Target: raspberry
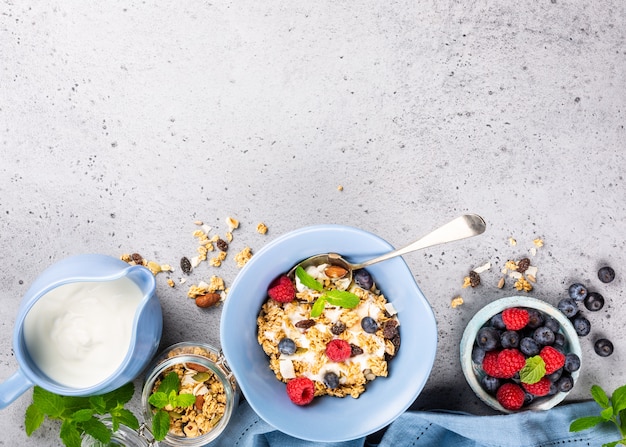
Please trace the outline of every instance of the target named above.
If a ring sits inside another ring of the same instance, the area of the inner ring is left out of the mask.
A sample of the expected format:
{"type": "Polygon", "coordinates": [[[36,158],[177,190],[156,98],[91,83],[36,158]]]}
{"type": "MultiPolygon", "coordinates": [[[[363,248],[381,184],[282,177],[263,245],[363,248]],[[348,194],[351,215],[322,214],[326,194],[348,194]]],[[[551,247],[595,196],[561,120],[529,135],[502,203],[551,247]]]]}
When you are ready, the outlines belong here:
{"type": "Polygon", "coordinates": [[[522,383],[522,387],[528,392],[536,396],[544,396],[548,394],[550,390],[551,384],[550,380],[545,376],[537,382],[533,384],[522,383]]]}
{"type": "Polygon", "coordinates": [[[521,352],[516,349],[503,349],[498,355],[497,362],[497,366],[502,378],[511,378],[524,367],[526,360],[525,356],[521,352]]]}
{"type": "Polygon", "coordinates": [[[564,366],[565,362],[565,355],[556,349],[550,346],[546,346],[540,351],[539,355],[544,361],[545,365],[546,375],[552,374],[559,369],[564,366]]]}
{"type": "Polygon", "coordinates": [[[295,289],[291,281],[287,276],[283,275],[278,278],[271,283],[268,290],[268,295],[274,300],[278,302],[285,303],[292,301],[295,297],[295,289]]]}
{"type": "Polygon", "coordinates": [[[528,324],[529,320],[529,314],[527,310],[519,308],[507,308],[502,313],[502,318],[507,330],[517,331],[522,329],[528,324]]]}
{"type": "Polygon", "coordinates": [[[497,378],[501,378],[500,371],[498,367],[498,355],[499,351],[490,351],[486,352],[482,363],[482,368],[487,375],[497,378]]]}
{"type": "Polygon", "coordinates": [[[348,359],[351,355],[352,349],[349,343],[344,340],[340,339],[332,339],[326,346],[326,354],[328,358],[332,361],[336,362],[340,362],[348,359]]]}
{"type": "Polygon", "coordinates": [[[498,390],[496,394],[497,401],[506,409],[511,410],[518,410],[523,406],[524,402],[524,398],[525,394],[521,387],[516,384],[508,382],[502,385],[498,390]]]}
{"type": "Polygon", "coordinates": [[[307,405],[313,400],[315,391],[315,386],[312,380],[303,376],[288,381],[286,388],[288,396],[292,402],[298,405],[307,405]]]}

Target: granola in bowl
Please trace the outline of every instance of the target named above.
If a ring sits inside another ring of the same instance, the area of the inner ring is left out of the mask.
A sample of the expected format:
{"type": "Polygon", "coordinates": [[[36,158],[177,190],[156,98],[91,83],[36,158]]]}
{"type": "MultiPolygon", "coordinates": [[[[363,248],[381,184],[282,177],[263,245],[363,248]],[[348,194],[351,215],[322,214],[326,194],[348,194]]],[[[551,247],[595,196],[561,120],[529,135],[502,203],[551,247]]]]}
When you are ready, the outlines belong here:
{"type": "Polygon", "coordinates": [[[298,269],[293,277],[283,275],[271,284],[268,293],[268,298],[264,303],[257,319],[258,341],[269,358],[269,366],[278,380],[288,384],[295,379],[309,385],[310,389],[292,386],[295,390],[286,389],[290,399],[298,405],[308,404],[315,397],[326,395],[338,397],[350,396],[357,399],[366,389],[366,384],[378,377],[388,376],[389,361],[398,353],[400,345],[399,321],[395,310],[378,288],[367,271],[361,269],[352,282],[346,283],[338,266],[325,264],[302,269],[298,269]]]}

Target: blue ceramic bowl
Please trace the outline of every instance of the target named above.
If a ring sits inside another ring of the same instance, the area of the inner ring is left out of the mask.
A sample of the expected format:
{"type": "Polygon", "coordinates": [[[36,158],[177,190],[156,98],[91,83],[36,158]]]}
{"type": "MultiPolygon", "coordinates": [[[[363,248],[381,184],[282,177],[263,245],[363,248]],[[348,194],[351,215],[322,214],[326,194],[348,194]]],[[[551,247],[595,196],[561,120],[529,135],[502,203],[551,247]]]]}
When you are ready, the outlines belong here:
{"type": "MultiPolygon", "coordinates": [[[[460,347],[461,366],[465,377],[468,383],[477,396],[485,403],[494,409],[504,413],[512,413],[513,411],[503,408],[494,396],[485,391],[480,382],[485,375],[481,367],[472,360],[472,352],[478,330],[483,326],[495,315],[510,307],[519,307],[532,308],[555,318],[560,323],[560,332],[565,335],[567,352],[575,353],[582,360],[582,354],[578,336],[571,322],[558,309],[546,302],[538,299],[526,296],[512,296],[499,299],[488,304],[475,314],[467,325],[463,335],[460,347]]],[[[562,401],[568,394],[563,392],[558,392],[550,397],[538,398],[529,405],[524,407],[519,411],[528,410],[548,410],[562,401]]],[[[571,374],[575,384],[580,373],[580,369],[571,374]]]]}
{"type": "Polygon", "coordinates": [[[435,360],[437,341],[437,330],[433,311],[416,283],[406,263],[399,257],[367,267],[380,289],[397,310],[400,323],[401,346],[397,355],[389,364],[389,377],[380,377],[367,385],[367,390],[358,399],[323,396],[315,399],[309,406],[297,406],[290,401],[285,390],[285,384],[277,380],[269,365],[268,358],[257,342],[257,317],[262,304],[267,298],[267,289],[271,281],[305,258],[319,253],[332,252],[340,253],[349,261],[360,262],[392,250],[393,246],[377,236],[353,227],[337,225],[321,225],[302,228],[279,237],[258,251],[245,266],[232,284],[222,312],[221,323],[221,343],[224,354],[243,394],[255,412],[268,423],[283,432],[297,438],[319,442],[337,442],[363,437],[385,427],[405,411],[414,402],[426,383],[435,360]]]}
{"type": "Polygon", "coordinates": [[[0,408],[4,408],[31,387],[37,385],[56,394],[72,396],[87,396],[109,392],[135,379],[151,360],[158,347],[162,332],[162,311],[158,298],[155,293],[156,283],[154,276],[148,269],[142,266],[131,266],[117,258],[98,254],[85,254],[66,258],[50,266],[36,278],[23,298],[15,322],[13,337],[13,347],[18,366],[18,370],[4,382],[0,384],[0,408]],[[24,336],[24,321],[29,311],[41,297],[56,287],[75,282],[100,282],[113,281],[123,277],[131,279],[139,288],[144,295],[134,315],[130,347],[120,366],[106,379],[95,385],[83,388],[74,388],[56,382],[43,373],[29,355],[24,336]]]}

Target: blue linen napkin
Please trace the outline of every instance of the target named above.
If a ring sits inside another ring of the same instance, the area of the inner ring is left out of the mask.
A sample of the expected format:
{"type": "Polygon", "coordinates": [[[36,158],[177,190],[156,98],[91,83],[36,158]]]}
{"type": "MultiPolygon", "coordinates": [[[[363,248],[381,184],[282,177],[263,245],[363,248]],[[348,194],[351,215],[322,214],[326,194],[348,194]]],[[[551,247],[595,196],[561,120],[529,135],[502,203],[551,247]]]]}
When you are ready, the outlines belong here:
{"type": "Polygon", "coordinates": [[[515,414],[490,416],[476,416],[464,413],[441,411],[407,411],[391,424],[377,444],[373,444],[362,438],[350,441],[333,443],[323,442],[318,443],[297,439],[278,431],[261,419],[244,400],[240,405],[224,433],[209,446],[214,447],[414,447],[430,446],[479,447],[598,447],[605,443],[619,440],[619,433],[613,425],[608,423],[583,432],[569,433],[570,422],[582,416],[597,415],[600,409],[594,401],[589,401],[558,406],[548,411],[534,412],[529,411],[515,414]]]}

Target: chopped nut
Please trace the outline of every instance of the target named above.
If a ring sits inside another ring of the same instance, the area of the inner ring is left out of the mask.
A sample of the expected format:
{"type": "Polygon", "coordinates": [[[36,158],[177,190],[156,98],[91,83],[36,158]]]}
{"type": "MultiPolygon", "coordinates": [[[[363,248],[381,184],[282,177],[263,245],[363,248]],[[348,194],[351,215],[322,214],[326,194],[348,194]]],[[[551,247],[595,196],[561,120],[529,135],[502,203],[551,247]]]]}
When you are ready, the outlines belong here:
{"type": "Polygon", "coordinates": [[[536,279],[534,275],[527,274],[526,276],[527,280],[533,283],[536,283],[536,279]]]}
{"type": "Polygon", "coordinates": [[[175,287],[175,285],[174,281],[170,278],[167,279],[167,283],[171,288],[175,287]]]}
{"type": "Polygon", "coordinates": [[[533,240],[534,245],[539,248],[543,247],[544,246],[544,242],[541,238],[537,238],[533,240]]]}
{"type": "Polygon", "coordinates": [[[160,267],[162,272],[172,272],[173,270],[173,268],[168,264],[162,264],[160,267]]]}
{"type": "Polygon", "coordinates": [[[458,297],[454,297],[451,301],[451,306],[452,308],[456,308],[462,305],[464,302],[463,298],[460,296],[456,296],[458,297]]]}
{"type": "Polygon", "coordinates": [[[517,241],[512,237],[509,237],[508,241],[511,246],[515,246],[517,245],[517,241]]]}
{"type": "Polygon", "coordinates": [[[498,288],[501,289],[504,287],[505,283],[505,278],[503,277],[501,277],[497,285],[498,288]]]}
{"type": "Polygon", "coordinates": [[[525,278],[521,277],[515,282],[514,286],[516,290],[528,292],[532,290],[533,288],[532,284],[529,283],[525,278]]]}
{"type": "Polygon", "coordinates": [[[161,272],[161,266],[157,263],[153,261],[149,261],[147,264],[147,268],[155,275],[161,272]]]}
{"type": "Polygon", "coordinates": [[[256,231],[260,234],[266,234],[268,230],[268,228],[264,223],[260,222],[261,223],[257,224],[256,231]]]}
{"type": "Polygon", "coordinates": [[[343,189],[344,189],[342,185],[338,185],[337,189],[339,190],[337,191],[343,191],[343,189]]]}
{"type": "Polygon", "coordinates": [[[231,217],[227,217],[226,222],[228,225],[231,231],[238,228],[239,226],[239,221],[231,217]]]}
{"type": "Polygon", "coordinates": [[[199,220],[194,221],[194,224],[200,226],[204,225],[203,224],[203,222],[199,220]]]}

